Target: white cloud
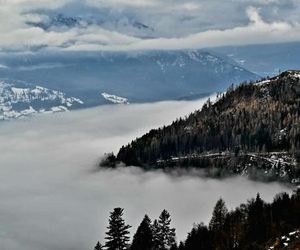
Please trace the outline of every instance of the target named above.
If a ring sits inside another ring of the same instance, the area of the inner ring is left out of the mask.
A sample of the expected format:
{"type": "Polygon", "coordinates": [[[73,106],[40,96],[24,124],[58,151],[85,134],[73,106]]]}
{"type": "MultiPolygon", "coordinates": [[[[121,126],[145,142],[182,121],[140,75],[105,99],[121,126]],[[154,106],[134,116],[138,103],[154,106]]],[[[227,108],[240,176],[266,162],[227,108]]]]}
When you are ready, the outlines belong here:
{"type": "Polygon", "coordinates": [[[27,50],[43,47],[66,50],[121,50],[198,48],[228,45],[236,45],[300,41],[300,28],[299,7],[296,0],[283,1],[279,0],[240,0],[225,4],[219,0],[207,1],[186,0],[182,1],[172,0],[113,0],[109,1],[97,0],[87,0],[83,1],[73,0],[54,1],[36,0],[0,0],[0,50],[27,50]],[[70,28],[44,30],[38,27],[32,27],[28,23],[46,22],[49,18],[46,11],[69,12],[76,6],[77,10],[72,14],[82,16],[89,16],[91,11],[97,16],[101,17],[105,12],[103,25],[94,24],[70,28]],[[152,30],[146,32],[141,29],[128,26],[137,21],[150,26],[152,30]]]}
{"type": "Polygon", "coordinates": [[[278,22],[268,23],[263,21],[257,10],[254,8],[250,8],[247,12],[251,22],[246,26],[223,30],[211,30],[194,34],[180,38],[169,38],[147,39],[139,39],[128,44],[116,45],[110,45],[106,46],[94,44],[92,48],[87,44],[81,45],[78,49],[77,45],[72,45],[65,49],[70,50],[88,50],[92,49],[99,50],[133,50],[156,49],[177,49],[215,47],[219,46],[234,45],[257,44],[272,43],[296,41],[300,41],[300,24],[290,24],[286,22],[278,22]]]}
{"type": "Polygon", "coordinates": [[[278,184],[270,184],[257,183],[241,178],[234,178],[225,180],[205,179],[196,171],[184,176],[171,176],[158,172],[146,172],[133,168],[129,168],[112,171],[98,171],[96,166],[103,152],[111,152],[152,128],[170,123],[177,117],[185,115],[202,106],[203,100],[193,102],[172,102],[119,106],[107,106],[62,114],[0,124],[0,197],[1,201],[0,212],[0,249],[11,250],[36,250],[71,249],[75,250],[92,249],[97,240],[103,240],[109,213],[113,207],[120,206],[125,208],[126,221],[133,226],[132,234],[146,212],[153,218],[157,218],[162,209],[167,208],[171,213],[178,237],[182,239],[191,228],[194,222],[208,221],[215,203],[221,195],[231,209],[260,192],[263,198],[270,201],[277,192],[290,190],[278,184]]]}
{"type": "Polygon", "coordinates": [[[7,69],[9,67],[7,65],[1,64],[0,65],[0,70],[2,68],[3,69],[7,69]]]}
{"type": "Polygon", "coordinates": [[[160,1],[152,0],[112,0],[108,1],[104,0],[86,0],[87,3],[93,6],[94,6],[102,8],[105,6],[117,6],[118,8],[123,7],[138,7],[136,8],[152,7],[156,6],[160,4],[160,1]]]}

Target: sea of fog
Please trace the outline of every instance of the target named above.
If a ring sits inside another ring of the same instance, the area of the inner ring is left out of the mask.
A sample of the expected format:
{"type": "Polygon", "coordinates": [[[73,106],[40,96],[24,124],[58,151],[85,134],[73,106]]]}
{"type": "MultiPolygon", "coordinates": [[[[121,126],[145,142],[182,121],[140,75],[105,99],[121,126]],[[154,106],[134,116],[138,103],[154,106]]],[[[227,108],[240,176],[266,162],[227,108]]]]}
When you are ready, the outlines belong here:
{"type": "Polygon", "coordinates": [[[97,165],[102,155],[106,152],[117,151],[119,147],[153,128],[169,123],[176,118],[187,114],[201,107],[203,100],[189,102],[166,102],[151,104],[142,104],[122,106],[108,106],[54,115],[45,115],[26,120],[0,123],[0,250],[75,250],[92,249],[97,240],[103,241],[109,213],[115,207],[119,206],[125,208],[125,221],[134,227],[130,230],[132,234],[146,213],[153,219],[158,217],[163,208],[171,213],[173,224],[177,229],[177,238],[182,240],[195,222],[208,222],[214,205],[218,198],[223,197],[228,207],[233,208],[260,192],[264,200],[271,201],[276,193],[290,190],[278,184],[266,184],[239,178],[233,178],[222,180],[201,178],[195,171],[182,176],[170,175],[160,172],[145,172],[135,167],[115,170],[99,170],[97,165]]]}

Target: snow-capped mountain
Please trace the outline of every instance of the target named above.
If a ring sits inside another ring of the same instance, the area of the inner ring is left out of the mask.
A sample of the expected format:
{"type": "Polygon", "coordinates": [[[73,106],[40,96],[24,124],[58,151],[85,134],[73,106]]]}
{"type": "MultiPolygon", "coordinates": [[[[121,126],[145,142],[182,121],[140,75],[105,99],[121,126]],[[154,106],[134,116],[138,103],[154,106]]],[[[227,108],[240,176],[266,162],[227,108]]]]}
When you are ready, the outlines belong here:
{"type": "Polygon", "coordinates": [[[84,103],[80,99],[73,97],[69,97],[65,94],[59,91],[53,90],[39,86],[36,86],[24,83],[18,82],[13,83],[5,81],[0,80],[0,120],[8,120],[14,118],[20,118],[35,114],[41,113],[45,113],[64,112],[74,108],[78,107],[84,103]]]}
{"type": "Polygon", "coordinates": [[[0,58],[0,64],[6,65],[0,69],[1,78],[18,79],[29,82],[42,82],[44,87],[61,91],[71,96],[75,96],[84,101],[86,107],[107,104],[107,100],[99,97],[99,93],[108,93],[127,98],[131,103],[142,102],[149,102],[167,100],[189,99],[199,96],[207,96],[213,92],[224,91],[233,83],[239,83],[243,81],[255,80],[260,78],[255,74],[240,66],[228,57],[202,50],[184,50],[180,51],[154,51],[132,52],[62,52],[28,54],[21,56],[0,58]]]}

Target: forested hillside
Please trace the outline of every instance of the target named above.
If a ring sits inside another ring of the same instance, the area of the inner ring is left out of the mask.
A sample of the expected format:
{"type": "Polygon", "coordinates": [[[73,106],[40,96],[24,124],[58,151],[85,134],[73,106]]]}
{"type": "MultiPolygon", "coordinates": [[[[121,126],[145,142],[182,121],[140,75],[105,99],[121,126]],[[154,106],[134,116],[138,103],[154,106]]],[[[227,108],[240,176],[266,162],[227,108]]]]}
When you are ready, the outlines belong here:
{"type": "Polygon", "coordinates": [[[146,215],[135,233],[131,244],[128,230],[130,226],[126,224],[122,217],[123,215],[123,209],[116,207],[110,215],[105,247],[98,242],[94,250],[106,249],[111,250],[119,249],[140,250],[232,250],[262,250],[299,249],[300,245],[300,188],[294,194],[290,195],[286,193],[282,193],[275,196],[273,202],[269,203],[264,202],[258,193],[255,199],[250,200],[231,211],[227,209],[225,202],[221,199],[218,200],[214,208],[211,219],[208,226],[202,223],[194,225],[184,241],[177,245],[175,235],[175,228],[171,228],[171,218],[169,213],[164,209],[158,220],[153,221],[146,215]]]}
{"type": "Polygon", "coordinates": [[[230,172],[249,172],[248,164],[261,168],[266,172],[272,171],[278,176],[290,179],[297,183],[299,174],[299,166],[300,132],[300,71],[287,71],[273,78],[254,83],[243,83],[237,87],[231,86],[225,94],[218,95],[218,100],[214,104],[210,100],[198,111],[193,113],[184,119],[178,119],[169,126],[153,130],[120,149],[116,160],[129,165],[141,166],[147,168],[158,167],[189,166],[206,168],[211,166],[223,169],[233,166],[237,166],[230,172]]]}

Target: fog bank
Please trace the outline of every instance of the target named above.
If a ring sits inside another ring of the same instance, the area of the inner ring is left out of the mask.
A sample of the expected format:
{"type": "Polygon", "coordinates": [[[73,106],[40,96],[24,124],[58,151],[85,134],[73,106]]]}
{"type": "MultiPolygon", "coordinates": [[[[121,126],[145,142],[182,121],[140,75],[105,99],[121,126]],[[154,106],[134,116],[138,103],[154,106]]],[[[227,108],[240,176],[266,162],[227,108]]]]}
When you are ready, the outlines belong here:
{"type": "Polygon", "coordinates": [[[123,106],[107,106],[61,114],[40,116],[27,120],[0,123],[0,249],[7,250],[62,250],[70,249],[75,250],[92,249],[97,240],[103,241],[109,213],[116,205],[125,208],[125,219],[132,227],[131,236],[146,213],[153,219],[158,217],[162,209],[169,210],[179,239],[183,239],[191,228],[194,222],[208,222],[214,205],[219,197],[223,197],[229,208],[233,208],[260,192],[264,200],[271,201],[275,194],[289,189],[278,184],[267,184],[250,181],[242,178],[232,178],[223,180],[207,179],[192,174],[181,176],[168,175],[159,171],[146,173],[136,167],[113,170],[98,170],[97,165],[101,156],[106,152],[117,151],[119,147],[153,128],[171,123],[175,118],[186,115],[202,106],[203,100],[190,102],[167,102],[151,104],[142,104],[123,106]]]}

